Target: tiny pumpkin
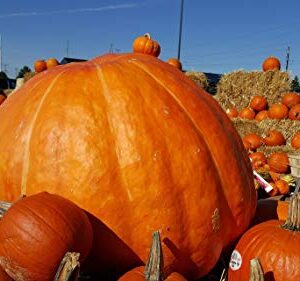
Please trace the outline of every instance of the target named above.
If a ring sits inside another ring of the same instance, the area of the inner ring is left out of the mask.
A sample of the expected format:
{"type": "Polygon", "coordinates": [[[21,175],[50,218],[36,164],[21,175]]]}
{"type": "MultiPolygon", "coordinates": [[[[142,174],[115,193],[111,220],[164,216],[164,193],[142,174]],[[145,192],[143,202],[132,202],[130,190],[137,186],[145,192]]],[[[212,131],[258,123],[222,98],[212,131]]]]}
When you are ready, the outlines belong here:
{"type": "Polygon", "coordinates": [[[288,117],[289,111],[288,107],[286,105],[279,103],[271,105],[268,111],[268,117],[272,119],[284,119],[288,117]]]}
{"type": "Polygon", "coordinates": [[[263,63],[262,66],[263,71],[274,70],[280,70],[281,66],[280,60],[277,58],[273,56],[269,56],[271,57],[266,58],[263,63]]]}
{"type": "Polygon", "coordinates": [[[161,49],[159,43],[152,39],[149,33],[147,33],[143,36],[138,37],[134,40],[133,45],[133,52],[136,53],[141,53],[149,55],[156,57],[158,57],[160,53],[161,49]]]}
{"type": "Polygon", "coordinates": [[[291,146],[296,149],[299,149],[300,147],[300,132],[296,132],[292,138],[291,141],[291,146]]]}
{"type": "Polygon", "coordinates": [[[254,152],[249,155],[250,160],[251,158],[251,163],[254,170],[256,170],[262,168],[267,163],[267,159],[264,153],[262,152],[254,152]]]}
{"type": "Polygon", "coordinates": [[[281,102],[289,108],[293,107],[295,105],[300,103],[300,95],[298,93],[294,92],[289,92],[285,94],[284,94],[282,98],[281,102]]]}
{"type": "Polygon", "coordinates": [[[36,73],[42,72],[43,71],[47,69],[47,65],[45,61],[46,60],[36,60],[34,64],[34,69],[36,73]]]}
{"type": "Polygon", "coordinates": [[[246,107],[242,109],[239,113],[239,117],[243,119],[247,119],[251,120],[255,118],[255,112],[252,108],[248,107],[246,107]]]}
{"type": "Polygon", "coordinates": [[[47,69],[48,69],[56,66],[60,64],[59,63],[57,59],[55,58],[50,58],[46,61],[47,69]]]}
{"type": "Polygon", "coordinates": [[[238,117],[239,114],[237,108],[235,107],[229,107],[231,108],[227,108],[226,111],[227,116],[231,118],[235,118],[238,117]]]}
{"type": "Polygon", "coordinates": [[[298,104],[294,105],[289,111],[289,114],[288,115],[289,119],[294,120],[300,120],[300,104],[298,104]]]}
{"type": "Polygon", "coordinates": [[[182,64],[179,59],[175,58],[169,58],[167,62],[168,64],[172,65],[177,68],[177,69],[182,70],[182,64]]]}
{"type": "Polygon", "coordinates": [[[256,111],[261,111],[266,109],[268,104],[267,101],[267,99],[265,97],[256,95],[257,96],[252,97],[251,101],[250,102],[250,106],[249,104],[250,108],[251,108],[256,111]]]}
{"type": "Polygon", "coordinates": [[[84,261],[88,255],[92,245],[93,233],[91,225],[85,212],[72,202],[60,196],[42,192],[35,195],[29,196],[18,201],[10,207],[1,220],[0,227],[0,264],[10,277],[16,280],[37,280],[41,281],[45,280],[53,280],[57,269],[66,252],[76,252],[80,253],[80,261],[84,261]],[[21,250],[24,254],[19,254],[21,250]]]}
{"type": "Polygon", "coordinates": [[[262,142],[262,138],[256,134],[255,133],[252,133],[248,134],[243,137],[243,141],[247,141],[251,144],[250,145],[251,150],[255,150],[261,146],[262,142]]]}
{"type": "Polygon", "coordinates": [[[260,111],[256,114],[255,119],[257,121],[261,121],[268,118],[268,112],[267,110],[263,110],[261,111],[260,111]]]}
{"type": "Polygon", "coordinates": [[[268,158],[268,165],[270,166],[270,170],[279,173],[287,173],[289,170],[289,160],[286,152],[273,152],[268,158]]]}
{"type": "Polygon", "coordinates": [[[263,143],[268,146],[280,146],[285,144],[286,142],[284,135],[279,131],[277,130],[270,130],[269,132],[268,130],[266,137],[263,138],[263,143]]]}

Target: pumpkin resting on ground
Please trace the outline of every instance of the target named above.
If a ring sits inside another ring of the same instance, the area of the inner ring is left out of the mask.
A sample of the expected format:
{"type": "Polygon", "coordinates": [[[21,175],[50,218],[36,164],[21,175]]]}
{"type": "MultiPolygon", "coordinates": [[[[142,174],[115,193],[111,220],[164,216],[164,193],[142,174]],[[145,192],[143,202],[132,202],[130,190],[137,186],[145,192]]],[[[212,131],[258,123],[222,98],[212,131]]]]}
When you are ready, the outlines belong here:
{"type": "Polygon", "coordinates": [[[90,61],[56,67],[42,75],[37,75],[10,96],[0,109],[0,200],[13,201],[22,193],[29,195],[45,190],[70,199],[91,214],[95,238],[92,253],[97,269],[123,273],[134,266],[142,265],[146,261],[152,232],[158,228],[161,233],[166,273],[173,268],[190,279],[195,279],[208,273],[218,260],[223,249],[246,230],[255,212],[256,197],[251,166],[247,153],[236,130],[224,111],[213,98],[177,69],[151,56],[142,54],[110,54],[90,61]]]}
{"type": "Polygon", "coordinates": [[[43,281],[53,280],[60,263],[66,252],[70,251],[80,253],[80,261],[84,261],[91,250],[93,235],[91,225],[86,214],[72,202],[61,197],[44,192],[21,199],[13,204],[4,215],[0,222],[0,266],[15,280],[24,280],[28,281],[35,280],[43,281]]]}

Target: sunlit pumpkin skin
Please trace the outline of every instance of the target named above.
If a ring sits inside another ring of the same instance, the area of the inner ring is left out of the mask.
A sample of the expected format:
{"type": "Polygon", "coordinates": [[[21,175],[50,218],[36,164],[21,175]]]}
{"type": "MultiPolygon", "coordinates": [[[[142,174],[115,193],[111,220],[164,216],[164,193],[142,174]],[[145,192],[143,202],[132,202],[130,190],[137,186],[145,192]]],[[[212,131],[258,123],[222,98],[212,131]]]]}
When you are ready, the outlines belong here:
{"type": "Polygon", "coordinates": [[[47,69],[47,65],[45,61],[46,60],[38,60],[36,61],[35,61],[34,65],[34,69],[36,73],[42,72],[43,71],[47,69]]]}
{"type": "MultiPolygon", "coordinates": [[[[140,267],[135,268],[127,272],[122,276],[117,280],[119,281],[145,281],[145,275],[144,277],[145,268],[144,266],[140,266],[140,267]]],[[[175,272],[172,273],[163,280],[165,281],[187,281],[187,279],[180,274],[175,272]]]]}
{"type": "Polygon", "coordinates": [[[147,33],[143,36],[138,37],[134,40],[133,45],[133,52],[138,53],[140,53],[150,55],[156,57],[158,57],[160,53],[161,49],[159,43],[152,39],[151,38],[149,33],[147,33]]]}
{"type": "Polygon", "coordinates": [[[289,92],[289,93],[284,94],[282,98],[281,102],[289,108],[293,107],[295,105],[300,103],[300,95],[297,93],[293,92],[289,92]]]}
{"type": "Polygon", "coordinates": [[[60,64],[59,63],[57,59],[55,58],[50,58],[46,61],[47,69],[48,69],[56,66],[60,64]]]}
{"type": "Polygon", "coordinates": [[[269,198],[263,199],[259,199],[257,203],[256,213],[254,219],[254,224],[256,224],[269,220],[280,220],[284,221],[287,219],[289,202],[280,200],[281,196],[275,196],[269,198]]]}
{"type": "Polygon", "coordinates": [[[243,141],[248,141],[250,144],[250,149],[254,151],[255,150],[261,146],[262,142],[262,138],[256,134],[255,133],[252,133],[248,134],[243,137],[243,141]]]}
{"type": "Polygon", "coordinates": [[[280,60],[275,57],[271,56],[264,60],[262,67],[263,71],[274,70],[280,70],[281,66],[280,60]]]}
{"type": "Polygon", "coordinates": [[[4,94],[5,93],[0,91],[0,106],[6,99],[6,95],[4,94]]]}
{"type": "Polygon", "coordinates": [[[176,58],[171,58],[169,59],[168,59],[167,63],[169,63],[169,64],[174,66],[175,67],[180,70],[182,70],[182,63],[176,58]]]}
{"type": "Polygon", "coordinates": [[[295,120],[300,120],[300,104],[298,104],[292,107],[291,108],[289,111],[288,117],[290,118],[288,119],[295,120]]]}
{"type": "Polygon", "coordinates": [[[247,108],[243,108],[239,113],[239,117],[243,119],[247,119],[251,120],[255,118],[255,112],[252,108],[246,107],[247,108]]]}
{"type": "Polygon", "coordinates": [[[261,111],[266,109],[268,104],[267,99],[265,97],[261,96],[255,96],[251,99],[250,104],[250,108],[251,108],[256,111],[261,111]]]}
{"type": "Polygon", "coordinates": [[[295,133],[291,140],[291,146],[296,149],[299,149],[300,147],[300,132],[296,132],[298,133],[295,133]]]}
{"type": "Polygon", "coordinates": [[[237,109],[235,108],[237,107],[232,107],[227,109],[226,108],[226,113],[228,117],[233,118],[234,118],[238,117],[239,113],[237,109]]]}
{"type": "Polygon", "coordinates": [[[278,146],[285,145],[286,141],[284,135],[279,131],[275,130],[271,130],[267,133],[266,137],[263,138],[263,143],[267,146],[278,146]]]}
{"type": "Polygon", "coordinates": [[[287,173],[289,170],[289,160],[287,154],[284,152],[273,152],[268,158],[268,165],[270,166],[270,170],[279,173],[287,173]]]}
{"type": "Polygon", "coordinates": [[[272,119],[283,119],[287,118],[289,114],[289,110],[287,106],[283,104],[279,103],[277,104],[275,104],[271,105],[268,111],[268,117],[272,119]]]}
{"type": "Polygon", "coordinates": [[[261,121],[268,118],[268,112],[267,110],[263,110],[261,111],[260,111],[256,114],[255,119],[257,121],[261,121]]]}
{"type": "Polygon", "coordinates": [[[76,252],[80,253],[80,261],[84,261],[89,253],[91,249],[93,237],[92,227],[87,216],[83,210],[70,201],[60,196],[50,194],[46,192],[43,192],[38,194],[24,198],[16,202],[5,214],[1,220],[0,225],[0,264],[5,271],[15,280],[46,280],[53,280],[60,263],[66,252],[76,252]]]}
{"type": "Polygon", "coordinates": [[[146,261],[152,232],[158,228],[161,232],[166,269],[175,266],[182,274],[193,279],[208,273],[218,260],[222,249],[242,233],[247,227],[255,211],[256,197],[250,161],[241,139],[227,115],[213,98],[177,69],[151,56],[140,54],[105,55],[87,62],[65,65],[54,68],[43,75],[37,75],[9,97],[0,112],[0,185],[0,199],[16,200],[20,193],[33,194],[43,190],[61,195],[71,200],[103,222],[111,242],[107,243],[105,234],[102,230],[96,236],[101,242],[96,241],[93,250],[98,259],[96,265],[115,270],[129,268],[146,261]],[[134,259],[128,252],[128,248],[138,257],[134,259]]]}

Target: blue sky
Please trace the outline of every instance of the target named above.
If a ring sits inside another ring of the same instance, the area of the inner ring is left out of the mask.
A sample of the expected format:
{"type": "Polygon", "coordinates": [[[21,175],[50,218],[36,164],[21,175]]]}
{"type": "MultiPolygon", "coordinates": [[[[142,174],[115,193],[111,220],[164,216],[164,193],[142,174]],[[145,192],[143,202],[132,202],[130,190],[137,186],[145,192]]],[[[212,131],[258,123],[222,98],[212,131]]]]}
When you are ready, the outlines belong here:
{"type": "MultiPolygon", "coordinates": [[[[162,51],[160,57],[163,61],[177,56],[179,25],[180,0],[69,0],[54,0],[50,1],[30,0],[14,0],[10,1],[2,1],[0,16],[0,32],[2,36],[2,47],[3,67],[10,76],[14,77],[18,68],[27,65],[32,68],[35,59],[54,57],[60,60],[65,56],[88,59],[108,52],[112,46],[113,52],[130,52],[134,38],[147,32],[160,43],[162,51]]],[[[263,59],[270,55],[276,56],[281,60],[283,68],[285,68],[287,46],[291,47],[289,69],[293,75],[300,75],[300,0],[184,0],[184,9],[181,52],[181,60],[185,69],[207,72],[224,73],[239,69],[252,70],[260,69],[263,59]]]]}

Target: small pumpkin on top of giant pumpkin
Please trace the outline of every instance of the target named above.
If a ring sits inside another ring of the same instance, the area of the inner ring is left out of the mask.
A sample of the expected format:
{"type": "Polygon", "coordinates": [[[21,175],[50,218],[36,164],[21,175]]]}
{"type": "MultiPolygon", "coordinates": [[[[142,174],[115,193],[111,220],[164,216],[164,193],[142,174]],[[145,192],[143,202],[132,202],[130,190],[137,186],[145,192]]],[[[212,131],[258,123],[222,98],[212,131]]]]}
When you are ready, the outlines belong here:
{"type": "Polygon", "coordinates": [[[140,53],[150,55],[156,57],[158,57],[160,53],[161,49],[159,43],[151,38],[150,34],[148,33],[147,32],[144,36],[140,36],[135,39],[133,43],[133,52],[136,53],[140,53]]]}

